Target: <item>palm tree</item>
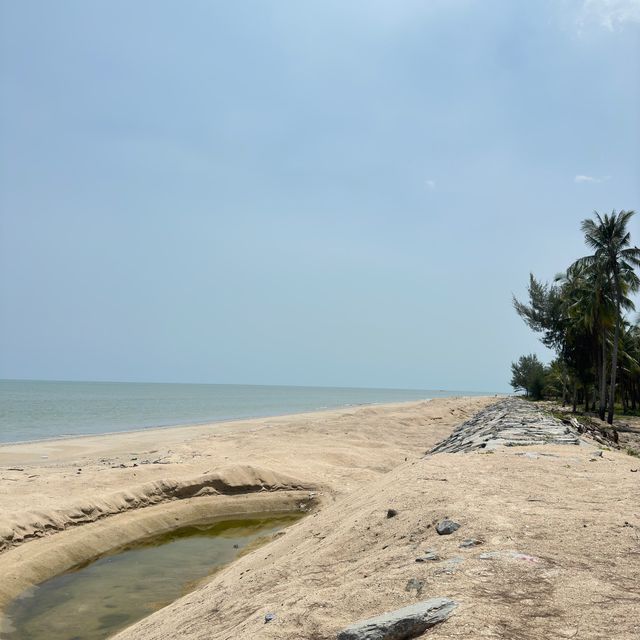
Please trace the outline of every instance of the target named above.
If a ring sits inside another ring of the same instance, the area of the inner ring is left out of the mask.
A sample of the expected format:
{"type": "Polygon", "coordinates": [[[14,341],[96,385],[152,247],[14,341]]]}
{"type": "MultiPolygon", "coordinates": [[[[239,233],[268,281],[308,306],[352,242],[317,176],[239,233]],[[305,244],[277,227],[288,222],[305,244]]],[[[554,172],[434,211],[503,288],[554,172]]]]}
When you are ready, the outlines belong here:
{"type": "Polygon", "coordinates": [[[579,376],[584,377],[587,373],[585,365],[590,359],[594,362],[599,383],[598,395],[599,401],[599,417],[604,420],[606,409],[606,387],[607,335],[614,321],[615,309],[612,292],[608,281],[596,265],[589,265],[578,261],[569,267],[565,273],[556,276],[556,280],[561,286],[560,291],[564,304],[565,350],[572,360],[579,376]],[[585,346],[590,353],[583,353],[585,346]]]}
{"type": "Polygon", "coordinates": [[[613,290],[616,309],[615,328],[612,349],[609,403],[607,420],[610,425],[613,420],[618,349],[623,301],[626,294],[637,291],[640,286],[640,281],[635,273],[634,269],[640,266],[640,248],[630,245],[630,234],[627,229],[627,225],[634,212],[624,210],[617,213],[613,210],[611,215],[605,214],[602,218],[598,212],[594,212],[595,219],[585,219],[582,223],[581,228],[585,236],[585,243],[594,250],[593,254],[580,259],[576,262],[593,268],[605,276],[613,290]]]}

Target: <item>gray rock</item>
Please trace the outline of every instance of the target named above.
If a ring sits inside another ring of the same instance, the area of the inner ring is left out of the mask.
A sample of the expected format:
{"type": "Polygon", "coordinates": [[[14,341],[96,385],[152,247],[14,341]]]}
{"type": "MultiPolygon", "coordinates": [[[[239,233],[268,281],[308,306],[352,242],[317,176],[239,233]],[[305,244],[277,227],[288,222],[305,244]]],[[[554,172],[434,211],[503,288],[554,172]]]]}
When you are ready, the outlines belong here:
{"type": "Polygon", "coordinates": [[[438,561],[442,558],[436,553],[432,551],[427,551],[423,556],[416,558],[416,562],[437,561],[438,561]]]}
{"type": "Polygon", "coordinates": [[[397,510],[391,508],[389,509],[388,510],[386,516],[387,518],[391,518],[395,517],[398,513],[397,510]]]}
{"type": "Polygon", "coordinates": [[[407,583],[405,587],[405,591],[409,592],[415,590],[419,597],[424,586],[424,582],[415,578],[411,578],[407,583]]]}
{"type": "Polygon", "coordinates": [[[459,548],[472,548],[476,546],[478,546],[482,544],[482,540],[472,539],[465,539],[459,546],[459,548]]]}
{"type": "Polygon", "coordinates": [[[461,525],[458,523],[449,519],[445,519],[440,522],[436,525],[436,532],[440,535],[449,535],[453,533],[460,528],[461,525]]]}
{"type": "Polygon", "coordinates": [[[337,640],[407,640],[423,633],[429,628],[447,619],[457,606],[456,602],[446,598],[433,598],[372,618],[355,623],[338,633],[337,640]]]}
{"type": "Polygon", "coordinates": [[[451,574],[455,573],[459,565],[463,563],[463,558],[457,556],[450,559],[444,566],[437,570],[436,569],[436,574],[451,574]]]}
{"type": "Polygon", "coordinates": [[[270,622],[272,621],[276,618],[276,614],[274,613],[267,613],[264,618],[264,620],[265,624],[270,622]]]}

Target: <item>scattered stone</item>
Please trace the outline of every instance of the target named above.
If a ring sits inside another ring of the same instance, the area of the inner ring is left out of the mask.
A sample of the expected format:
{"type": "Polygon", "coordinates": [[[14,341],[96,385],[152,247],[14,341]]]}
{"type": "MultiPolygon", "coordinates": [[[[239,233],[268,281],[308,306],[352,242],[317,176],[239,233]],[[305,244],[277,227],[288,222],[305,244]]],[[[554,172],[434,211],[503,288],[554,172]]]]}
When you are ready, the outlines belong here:
{"type": "Polygon", "coordinates": [[[416,637],[423,633],[429,628],[447,619],[457,606],[457,602],[444,598],[435,598],[411,605],[379,616],[358,622],[338,633],[337,640],[405,640],[416,637]]]}
{"type": "Polygon", "coordinates": [[[444,519],[436,525],[436,532],[440,535],[449,535],[453,533],[460,528],[460,524],[452,520],[448,519],[444,519]]]}
{"type": "Polygon", "coordinates": [[[406,588],[405,586],[405,591],[409,592],[415,590],[418,596],[420,596],[424,586],[424,582],[415,578],[411,578],[407,583],[406,588]]]}
{"type": "Polygon", "coordinates": [[[272,621],[276,618],[276,614],[274,613],[267,613],[264,618],[264,620],[265,624],[266,624],[272,621]]]}
{"type": "Polygon", "coordinates": [[[391,518],[395,517],[398,513],[397,510],[391,508],[389,509],[388,510],[386,516],[388,519],[391,518]]]}
{"type": "Polygon", "coordinates": [[[435,551],[431,550],[427,550],[423,556],[416,558],[416,562],[421,562],[419,563],[430,561],[439,561],[441,558],[435,551]]]}
{"type": "Polygon", "coordinates": [[[592,456],[595,457],[603,457],[603,451],[601,450],[597,450],[592,452],[592,456]]]}
{"type": "Polygon", "coordinates": [[[476,546],[482,545],[484,543],[480,540],[474,539],[465,539],[459,546],[459,548],[472,548],[476,546]]]}
{"type": "Polygon", "coordinates": [[[457,556],[450,559],[445,565],[445,566],[437,570],[436,569],[436,574],[451,574],[455,573],[459,565],[463,562],[463,558],[457,556]]]}

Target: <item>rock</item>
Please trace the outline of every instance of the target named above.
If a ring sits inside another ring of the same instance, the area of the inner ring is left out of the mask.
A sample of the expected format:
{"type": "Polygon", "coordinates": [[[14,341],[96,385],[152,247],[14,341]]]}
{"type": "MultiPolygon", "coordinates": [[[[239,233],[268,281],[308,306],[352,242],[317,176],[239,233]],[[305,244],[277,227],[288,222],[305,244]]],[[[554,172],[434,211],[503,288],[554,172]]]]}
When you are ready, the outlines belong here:
{"type": "Polygon", "coordinates": [[[276,614],[274,613],[267,613],[264,618],[264,620],[265,624],[266,624],[272,621],[276,618],[276,614]]]}
{"type": "Polygon", "coordinates": [[[423,556],[416,558],[416,562],[437,561],[441,559],[439,555],[433,551],[431,550],[427,550],[423,556]]]}
{"type": "Polygon", "coordinates": [[[447,619],[457,606],[456,602],[446,598],[435,598],[418,603],[353,624],[338,633],[337,640],[406,640],[417,637],[431,627],[447,619]]]}
{"type": "Polygon", "coordinates": [[[459,548],[472,548],[476,546],[478,546],[482,544],[482,540],[472,539],[465,539],[459,546],[459,548]]]}
{"type": "Polygon", "coordinates": [[[411,578],[407,583],[405,587],[405,591],[410,591],[415,590],[419,597],[424,586],[424,582],[415,578],[411,578]]]}
{"type": "Polygon", "coordinates": [[[391,508],[389,509],[388,510],[386,516],[387,518],[391,518],[395,517],[398,513],[397,510],[391,508]]]}
{"type": "Polygon", "coordinates": [[[436,574],[451,574],[455,573],[459,565],[463,562],[463,558],[457,556],[452,558],[447,562],[445,566],[440,568],[441,569],[436,570],[436,574]]]}
{"type": "Polygon", "coordinates": [[[460,528],[461,525],[458,523],[449,519],[445,519],[440,522],[436,525],[436,532],[440,535],[449,535],[453,533],[460,528]]]}
{"type": "Polygon", "coordinates": [[[603,455],[603,451],[601,450],[597,450],[593,452],[592,451],[592,456],[595,457],[602,457],[603,455]]]}

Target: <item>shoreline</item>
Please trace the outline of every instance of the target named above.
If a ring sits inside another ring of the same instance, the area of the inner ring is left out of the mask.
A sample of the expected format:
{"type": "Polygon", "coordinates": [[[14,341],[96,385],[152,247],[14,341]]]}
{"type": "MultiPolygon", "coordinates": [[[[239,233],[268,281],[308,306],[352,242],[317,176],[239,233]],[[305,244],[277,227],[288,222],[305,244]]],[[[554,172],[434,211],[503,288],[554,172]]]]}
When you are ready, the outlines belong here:
{"type": "MultiPolygon", "coordinates": [[[[183,403],[185,398],[178,394],[167,404],[162,397],[155,398],[162,404],[150,411],[154,400],[148,396],[141,396],[142,406],[133,406],[126,390],[108,399],[108,406],[92,405],[100,396],[89,396],[85,401],[78,390],[73,389],[68,400],[80,408],[69,413],[68,420],[64,419],[65,409],[60,403],[65,399],[37,389],[19,389],[12,392],[19,397],[27,397],[33,393],[40,404],[53,410],[57,417],[52,423],[41,409],[24,422],[19,416],[29,414],[29,409],[24,400],[14,400],[12,395],[0,395],[7,402],[5,424],[0,427],[0,446],[82,437],[88,437],[160,429],[171,429],[315,412],[365,406],[374,406],[449,397],[482,397],[496,393],[458,390],[432,390],[360,388],[235,385],[201,385],[185,384],[180,387],[225,387],[242,390],[257,388],[278,390],[275,396],[258,396],[256,403],[250,395],[213,396],[207,400],[193,396],[198,401],[192,406],[183,403]],[[295,390],[327,392],[337,392],[337,395],[298,397],[295,390]],[[293,394],[289,399],[281,394],[290,389],[293,394]],[[125,402],[125,412],[121,412],[118,405],[125,402]],[[96,419],[107,415],[107,420],[96,419]],[[403,393],[405,397],[393,397],[403,393]]],[[[128,387],[137,384],[145,388],[157,384],[172,387],[172,383],[124,383],[0,380],[0,382],[42,385],[83,385],[100,387],[105,384],[128,387]]]]}
{"type": "Polygon", "coordinates": [[[30,464],[40,461],[44,464],[55,464],[70,458],[77,458],[88,455],[96,455],[101,452],[107,455],[119,452],[129,441],[138,447],[157,440],[161,442],[178,444],[202,437],[245,432],[255,429],[268,429],[284,422],[330,419],[338,414],[345,415],[367,409],[387,411],[400,410],[418,405],[444,401],[498,400],[501,396],[452,396],[443,398],[430,398],[389,403],[353,405],[307,412],[271,415],[211,422],[144,428],[126,431],[118,431],[99,434],[86,434],[8,443],[0,443],[0,470],[8,465],[17,465],[30,464]]]}
{"type": "MultiPolygon", "coordinates": [[[[316,409],[304,412],[283,413],[250,415],[233,418],[223,418],[219,420],[207,420],[203,421],[151,426],[114,431],[106,431],[93,434],[89,433],[83,434],[65,434],[58,436],[6,442],[0,440],[0,448],[10,446],[34,444],[97,437],[116,436],[120,434],[132,434],[153,431],[162,431],[175,429],[194,428],[257,420],[314,414],[352,408],[356,409],[360,407],[409,404],[417,402],[427,402],[436,398],[423,398],[421,399],[387,403],[383,402],[356,403],[316,409]]],[[[452,398],[477,396],[460,396],[446,396],[452,398]]]]}

